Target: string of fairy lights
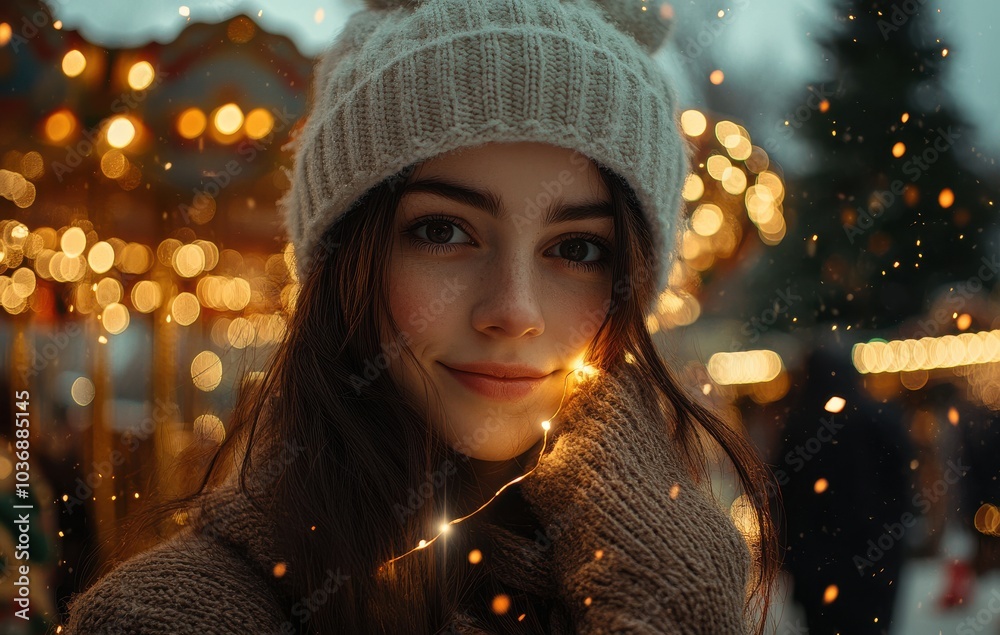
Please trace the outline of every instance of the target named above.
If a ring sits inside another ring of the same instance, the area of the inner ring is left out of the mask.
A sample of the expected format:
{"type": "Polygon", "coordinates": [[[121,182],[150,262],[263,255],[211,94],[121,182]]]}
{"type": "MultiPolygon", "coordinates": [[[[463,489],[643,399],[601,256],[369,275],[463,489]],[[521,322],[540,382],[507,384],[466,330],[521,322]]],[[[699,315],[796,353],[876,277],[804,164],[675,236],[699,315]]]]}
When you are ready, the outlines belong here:
{"type": "MultiPolygon", "coordinates": [[[[383,572],[388,566],[412,553],[427,548],[454,526],[475,515],[485,508],[505,490],[509,487],[523,480],[537,469],[544,455],[552,420],[556,417],[563,407],[570,378],[575,376],[585,381],[600,375],[601,371],[591,364],[581,363],[564,377],[563,392],[559,406],[550,418],[542,421],[543,439],[538,458],[534,466],[528,471],[505,484],[485,502],[472,512],[464,516],[448,521],[443,522],[438,533],[429,539],[421,539],[415,547],[400,555],[392,558],[379,567],[379,572],[383,572]]],[[[630,363],[633,359],[627,355],[625,360],[630,363]]]]}

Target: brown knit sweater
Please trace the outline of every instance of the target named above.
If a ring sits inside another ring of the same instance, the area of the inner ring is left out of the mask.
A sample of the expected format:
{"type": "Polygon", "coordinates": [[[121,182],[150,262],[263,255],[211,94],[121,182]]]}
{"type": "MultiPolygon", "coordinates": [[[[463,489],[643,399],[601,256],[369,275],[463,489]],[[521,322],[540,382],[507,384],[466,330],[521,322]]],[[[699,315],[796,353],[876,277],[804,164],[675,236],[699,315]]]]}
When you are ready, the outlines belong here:
{"type": "MultiPolygon", "coordinates": [[[[742,615],[750,556],[745,541],[712,497],[691,481],[670,441],[665,417],[639,410],[638,381],[603,373],[578,389],[553,423],[549,447],[535,472],[518,485],[545,528],[546,545],[499,529],[494,539],[501,576],[525,589],[559,598],[551,617],[551,635],[615,633],[743,635],[750,630],[742,615]]],[[[70,601],[70,619],[63,632],[72,635],[136,635],[234,633],[293,633],[293,621],[276,599],[281,596],[273,573],[276,550],[267,542],[266,519],[231,485],[210,492],[183,532],[120,565],[70,601]]],[[[453,632],[476,633],[463,612],[455,616],[453,632]]]]}

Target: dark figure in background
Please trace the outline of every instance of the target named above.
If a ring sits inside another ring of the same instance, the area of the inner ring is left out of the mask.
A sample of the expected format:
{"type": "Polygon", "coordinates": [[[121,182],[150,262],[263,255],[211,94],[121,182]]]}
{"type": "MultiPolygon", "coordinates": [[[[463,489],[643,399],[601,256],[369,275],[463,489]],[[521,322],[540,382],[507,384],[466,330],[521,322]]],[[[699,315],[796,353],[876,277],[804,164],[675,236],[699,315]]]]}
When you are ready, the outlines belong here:
{"type": "MultiPolygon", "coordinates": [[[[1000,568],[1000,474],[1000,417],[997,412],[988,408],[955,399],[953,403],[959,412],[958,428],[961,434],[961,446],[959,454],[963,468],[968,470],[967,477],[961,480],[961,494],[959,515],[963,528],[973,535],[975,546],[970,573],[979,578],[1000,568]]],[[[946,596],[942,603],[950,604],[946,596]]]]}
{"type": "Polygon", "coordinates": [[[782,541],[785,547],[785,566],[794,581],[793,597],[804,609],[810,635],[845,634],[888,634],[906,546],[907,533],[915,523],[917,511],[913,506],[909,463],[913,453],[900,408],[891,403],[879,403],[870,397],[863,386],[864,376],[859,375],[851,363],[849,350],[833,344],[815,349],[806,360],[806,376],[795,383],[774,472],[781,489],[784,511],[782,541]],[[846,401],[839,413],[824,409],[833,396],[846,401]]]}

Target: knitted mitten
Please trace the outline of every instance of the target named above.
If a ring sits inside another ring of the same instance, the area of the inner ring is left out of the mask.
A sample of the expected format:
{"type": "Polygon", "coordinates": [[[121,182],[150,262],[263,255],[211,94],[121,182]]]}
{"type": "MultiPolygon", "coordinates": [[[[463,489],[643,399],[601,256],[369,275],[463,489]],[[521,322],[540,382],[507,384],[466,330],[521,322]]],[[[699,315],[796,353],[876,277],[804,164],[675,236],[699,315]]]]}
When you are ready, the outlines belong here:
{"type": "Polygon", "coordinates": [[[555,437],[551,452],[545,453],[535,471],[522,481],[522,493],[544,526],[547,539],[551,541],[553,577],[578,633],[585,635],[604,632],[739,634],[748,632],[743,612],[750,555],[745,540],[715,500],[692,481],[669,434],[666,414],[645,409],[639,380],[628,377],[628,371],[614,376],[605,371],[585,380],[568,399],[563,410],[552,423],[555,437]]]}

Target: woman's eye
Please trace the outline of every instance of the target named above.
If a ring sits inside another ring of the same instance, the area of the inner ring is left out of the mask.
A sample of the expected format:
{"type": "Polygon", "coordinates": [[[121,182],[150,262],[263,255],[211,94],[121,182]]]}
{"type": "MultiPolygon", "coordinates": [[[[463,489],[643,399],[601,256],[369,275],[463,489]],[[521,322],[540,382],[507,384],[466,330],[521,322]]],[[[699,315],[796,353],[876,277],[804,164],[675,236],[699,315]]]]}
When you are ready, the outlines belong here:
{"type": "Polygon", "coordinates": [[[610,249],[602,240],[598,240],[594,237],[584,236],[575,236],[562,241],[556,246],[556,255],[567,261],[567,266],[573,269],[578,269],[586,271],[593,271],[606,269],[610,264],[610,249]]]}
{"type": "Polygon", "coordinates": [[[458,248],[463,243],[455,242],[449,242],[456,238],[465,238],[465,244],[475,245],[475,242],[457,220],[444,217],[425,217],[410,225],[403,233],[414,247],[436,254],[450,252],[458,248]]]}
{"type": "Polygon", "coordinates": [[[597,245],[581,238],[575,238],[559,243],[559,250],[560,256],[568,260],[579,262],[599,260],[601,256],[601,248],[597,245]]]}
{"type": "Polygon", "coordinates": [[[448,244],[454,238],[460,238],[464,237],[465,242],[471,242],[471,237],[455,223],[447,220],[434,219],[422,222],[412,230],[414,235],[419,238],[435,244],[448,244]]]}

